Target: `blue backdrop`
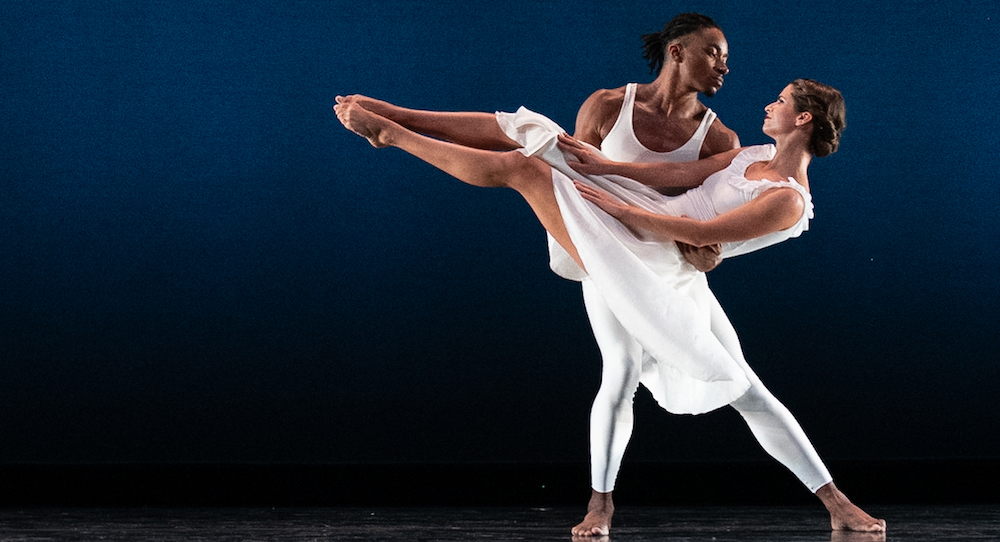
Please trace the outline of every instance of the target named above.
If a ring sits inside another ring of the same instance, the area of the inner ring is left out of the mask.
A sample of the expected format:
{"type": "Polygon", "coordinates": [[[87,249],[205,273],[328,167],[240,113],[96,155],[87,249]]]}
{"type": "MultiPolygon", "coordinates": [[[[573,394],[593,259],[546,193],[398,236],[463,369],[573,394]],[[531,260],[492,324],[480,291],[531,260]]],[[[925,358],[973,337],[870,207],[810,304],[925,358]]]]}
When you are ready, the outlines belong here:
{"type": "MultiPolygon", "coordinates": [[[[830,459],[1000,458],[1000,442],[982,437],[1000,425],[996,398],[1000,276],[998,204],[999,7],[994,1],[801,3],[795,2],[480,2],[48,1],[8,0],[0,17],[0,404],[0,463],[130,462],[398,462],[587,461],[587,416],[601,367],[576,285],[548,272],[544,232],[514,192],[466,187],[396,149],[376,150],[340,127],[330,109],[336,94],[363,93],[418,108],[495,111],[527,105],[571,129],[578,106],[594,90],[650,80],[638,39],[681,11],[706,12],[721,25],[729,41],[732,71],[720,93],[707,102],[746,144],[761,143],[762,108],[794,77],[809,77],[840,87],[848,103],[848,126],[840,153],[815,162],[810,177],[817,214],[807,235],[780,246],[726,262],[709,276],[713,288],[740,333],[751,365],[797,416],[823,456],[830,459]]],[[[735,414],[726,410],[697,418],[666,416],[644,395],[628,460],[745,460],[765,457],[735,414]]]]}

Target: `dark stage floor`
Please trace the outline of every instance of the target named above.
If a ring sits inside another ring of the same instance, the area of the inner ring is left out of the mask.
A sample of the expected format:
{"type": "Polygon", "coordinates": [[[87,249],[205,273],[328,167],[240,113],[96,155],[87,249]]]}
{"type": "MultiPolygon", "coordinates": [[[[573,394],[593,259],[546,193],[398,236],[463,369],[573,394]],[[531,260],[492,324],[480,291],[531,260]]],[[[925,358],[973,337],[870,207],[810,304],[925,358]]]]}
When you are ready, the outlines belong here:
{"type": "MultiPolygon", "coordinates": [[[[568,530],[580,517],[580,508],[517,508],[511,507],[451,508],[152,508],[68,508],[0,509],[0,540],[5,542],[80,541],[309,541],[330,540],[353,541],[465,541],[488,540],[519,541],[572,540],[568,530]]],[[[1000,505],[911,506],[873,506],[869,511],[888,520],[888,536],[828,531],[824,512],[816,507],[774,507],[752,506],[718,507],[623,507],[618,511],[611,537],[602,541],[769,542],[974,541],[1000,541],[1000,505]]]]}

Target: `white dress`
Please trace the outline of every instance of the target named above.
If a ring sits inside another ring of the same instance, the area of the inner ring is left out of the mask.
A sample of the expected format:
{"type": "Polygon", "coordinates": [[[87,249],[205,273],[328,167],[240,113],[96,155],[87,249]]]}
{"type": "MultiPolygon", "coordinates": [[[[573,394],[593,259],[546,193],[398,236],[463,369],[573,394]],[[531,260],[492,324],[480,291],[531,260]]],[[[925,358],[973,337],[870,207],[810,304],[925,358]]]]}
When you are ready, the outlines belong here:
{"type": "Polygon", "coordinates": [[[813,214],[810,194],[792,179],[781,181],[749,181],[743,176],[748,165],[772,158],[775,147],[768,145],[747,148],[735,158],[729,167],[709,177],[702,186],[671,198],[635,181],[620,176],[583,176],[567,166],[567,156],[556,148],[556,138],[563,130],[548,118],[521,107],[516,113],[497,113],[498,122],[507,135],[522,145],[521,153],[544,160],[553,168],[553,185],[564,223],[586,268],[586,273],[557,245],[550,243],[552,268],[558,275],[577,281],[589,276],[619,321],[646,350],[649,359],[643,363],[641,380],[664,409],[676,413],[702,414],[733,402],[751,386],[743,360],[738,360],[712,332],[709,310],[715,300],[701,299],[707,290],[704,275],[685,262],[673,242],[638,238],[615,219],[584,199],[573,185],[573,179],[604,189],[625,201],[656,213],[706,220],[740,206],[772,187],[792,187],[805,199],[806,210],[794,227],[753,240],[723,245],[723,257],[746,253],[802,234],[813,214]]]}

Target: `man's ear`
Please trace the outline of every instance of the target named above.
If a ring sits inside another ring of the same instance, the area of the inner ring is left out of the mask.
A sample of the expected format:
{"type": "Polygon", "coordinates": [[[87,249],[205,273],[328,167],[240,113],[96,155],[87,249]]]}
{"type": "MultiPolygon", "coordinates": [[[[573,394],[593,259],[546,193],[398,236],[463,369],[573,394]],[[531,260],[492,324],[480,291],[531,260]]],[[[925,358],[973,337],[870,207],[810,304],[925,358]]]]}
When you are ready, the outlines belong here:
{"type": "Polygon", "coordinates": [[[668,56],[674,61],[678,63],[682,62],[683,58],[683,47],[680,42],[675,42],[669,45],[668,44],[666,51],[668,56]]]}
{"type": "Polygon", "coordinates": [[[811,113],[807,111],[798,114],[796,121],[796,126],[801,126],[811,122],[813,118],[811,113]]]}

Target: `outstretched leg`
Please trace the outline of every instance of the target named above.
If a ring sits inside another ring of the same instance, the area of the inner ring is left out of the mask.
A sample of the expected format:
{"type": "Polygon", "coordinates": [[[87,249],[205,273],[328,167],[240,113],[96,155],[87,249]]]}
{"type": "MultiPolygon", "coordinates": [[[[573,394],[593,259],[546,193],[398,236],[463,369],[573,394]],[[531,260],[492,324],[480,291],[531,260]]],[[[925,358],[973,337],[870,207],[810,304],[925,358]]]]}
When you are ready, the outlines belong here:
{"type": "Polygon", "coordinates": [[[520,147],[517,143],[508,137],[497,123],[494,114],[479,112],[442,112],[410,109],[394,105],[384,101],[360,95],[336,96],[337,104],[353,103],[390,120],[414,132],[468,147],[486,150],[513,150],[520,147]]]}
{"type": "Polygon", "coordinates": [[[823,502],[831,516],[831,527],[835,530],[877,532],[886,530],[886,522],[871,516],[855,505],[834,485],[830,474],[801,427],[787,408],[774,397],[745,362],[735,331],[713,295],[710,300],[711,306],[712,332],[743,366],[751,383],[751,387],[746,393],[730,404],[744,419],[753,434],[766,452],[787,468],[823,502]]]}
{"type": "Polygon", "coordinates": [[[755,378],[751,378],[752,386],[745,395],[731,404],[739,412],[758,441],[767,452],[795,474],[823,503],[830,514],[832,529],[839,530],[876,532],[886,530],[885,521],[871,516],[855,505],[836,487],[814,449],[797,422],[788,410],[755,378]]]}
{"type": "Polygon", "coordinates": [[[405,151],[468,184],[483,187],[505,187],[514,189],[526,200],[544,227],[583,269],[582,262],[564,224],[552,184],[552,169],[539,159],[528,157],[516,151],[500,152],[477,149],[431,138],[412,131],[386,118],[371,112],[355,103],[349,101],[333,106],[338,118],[345,127],[367,139],[374,146],[378,148],[393,146],[405,151]]]}

